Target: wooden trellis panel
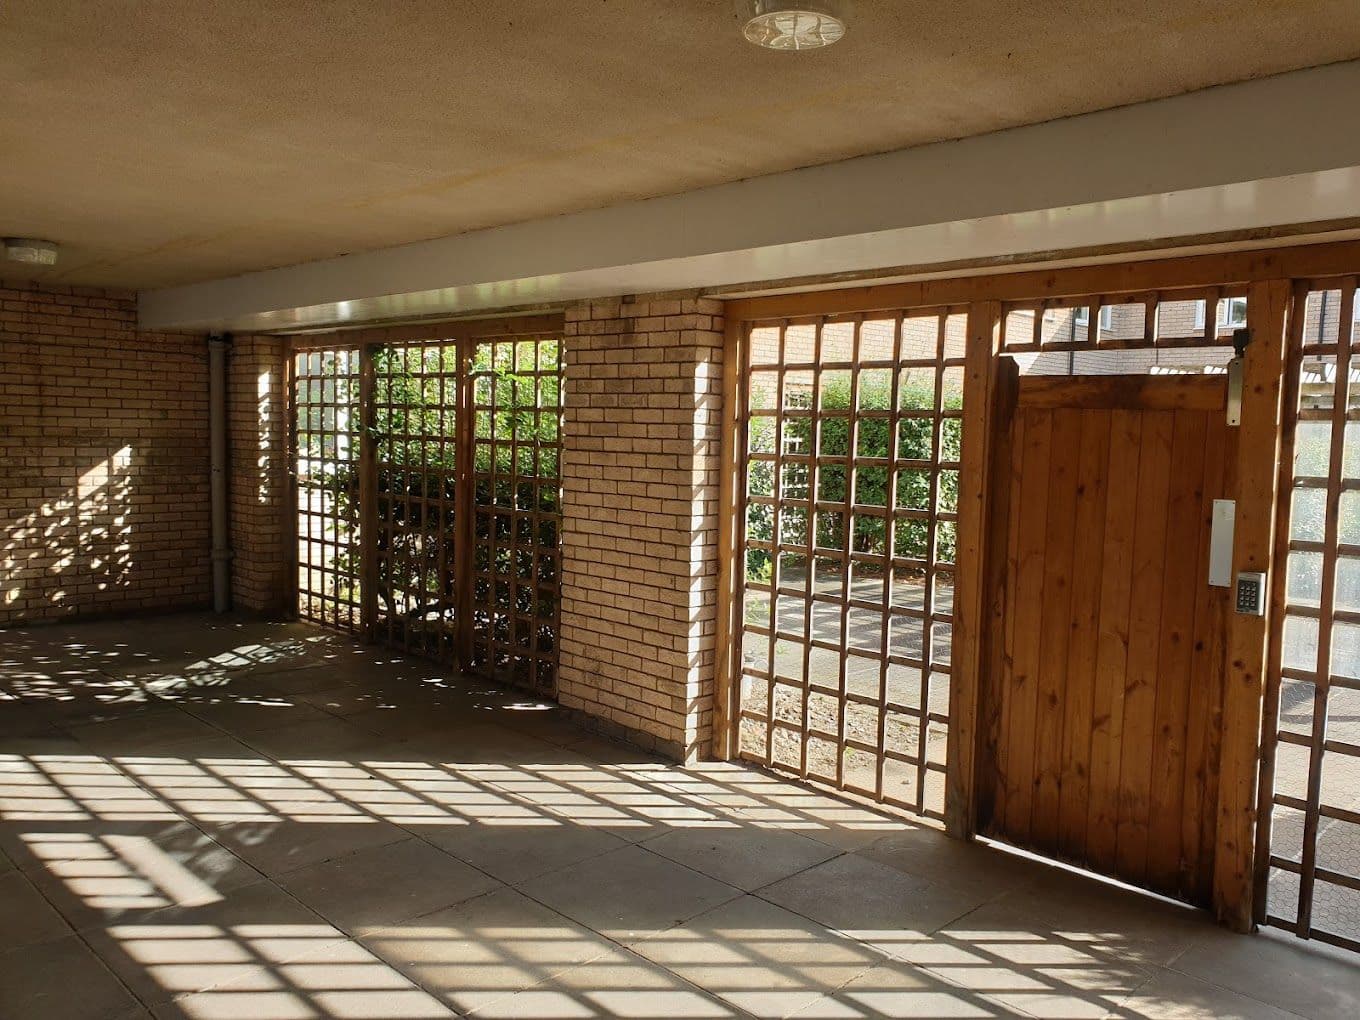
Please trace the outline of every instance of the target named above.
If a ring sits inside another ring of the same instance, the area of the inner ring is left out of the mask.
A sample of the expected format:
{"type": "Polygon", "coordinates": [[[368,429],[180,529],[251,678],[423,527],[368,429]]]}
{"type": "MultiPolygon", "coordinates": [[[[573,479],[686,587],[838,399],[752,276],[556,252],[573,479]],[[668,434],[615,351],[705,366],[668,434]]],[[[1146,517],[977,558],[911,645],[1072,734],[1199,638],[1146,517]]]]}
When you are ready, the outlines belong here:
{"type": "Polygon", "coordinates": [[[735,740],[739,756],[916,812],[942,818],[949,693],[954,558],[966,321],[960,309],[940,309],[866,317],[754,323],[745,326],[746,363],[739,379],[736,589],[741,615],[733,672],[740,684],[735,740]]]}
{"type": "Polygon", "coordinates": [[[469,371],[473,413],[471,513],[471,666],[477,671],[542,695],[554,693],[556,685],[560,600],[560,533],[561,367],[559,343],[554,339],[514,337],[481,343],[475,349],[469,371]]]}
{"type": "Polygon", "coordinates": [[[1281,485],[1281,524],[1277,532],[1273,593],[1275,635],[1269,664],[1255,906],[1257,920],[1292,930],[1299,935],[1360,951],[1360,366],[1357,362],[1357,280],[1352,277],[1301,284],[1296,288],[1284,389],[1285,421],[1281,485]]]}
{"type": "Polygon", "coordinates": [[[373,379],[373,431],[375,450],[375,491],[365,495],[374,501],[376,532],[374,540],[375,636],[401,650],[443,661],[457,660],[459,515],[458,448],[460,353],[458,341],[445,340],[371,348],[373,379]]]}
{"type": "Polygon", "coordinates": [[[483,322],[470,324],[447,339],[423,339],[407,327],[362,332],[352,348],[312,347],[294,357],[298,497],[300,616],[368,635],[405,652],[452,663],[547,696],[555,695],[558,654],[561,528],[559,471],[562,394],[559,336],[538,332],[539,320],[523,320],[533,335],[503,335],[483,322]]]}
{"type": "Polygon", "coordinates": [[[361,629],[361,574],[358,520],[355,510],[358,490],[360,375],[360,352],[352,349],[312,349],[295,354],[293,364],[293,445],[295,461],[298,556],[298,613],[303,619],[353,632],[361,629]]]}
{"type": "Polygon", "coordinates": [[[1003,314],[1002,353],[1014,359],[1023,375],[1086,376],[1199,374],[1223,370],[1233,355],[1233,333],[1247,324],[1246,288],[1236,286],[1006,303],[1003,314]]]}

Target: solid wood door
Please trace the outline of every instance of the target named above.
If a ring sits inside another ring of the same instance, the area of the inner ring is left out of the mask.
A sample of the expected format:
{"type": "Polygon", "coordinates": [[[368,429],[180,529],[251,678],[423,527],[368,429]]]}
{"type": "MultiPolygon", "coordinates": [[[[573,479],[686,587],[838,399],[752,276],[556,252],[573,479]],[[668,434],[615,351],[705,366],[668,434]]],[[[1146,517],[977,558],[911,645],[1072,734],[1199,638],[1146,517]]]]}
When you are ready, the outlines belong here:
{"type": "Polygon", "coordinates": [[[1212,500],[1228,495],[1233,430],[1225,424],[1226,380],[1221,376],[1022,378],[1012,411],[998,422],[997,442],[1010,469],[999,472],[990,528],[999,557],[989,572],[999,596],[984,661],[978,828],[987,835],[1196,903],[1208,903],[1211,890],[1224,667],[1223,646],[1229,589],[1207,584],[1212,500]]]}

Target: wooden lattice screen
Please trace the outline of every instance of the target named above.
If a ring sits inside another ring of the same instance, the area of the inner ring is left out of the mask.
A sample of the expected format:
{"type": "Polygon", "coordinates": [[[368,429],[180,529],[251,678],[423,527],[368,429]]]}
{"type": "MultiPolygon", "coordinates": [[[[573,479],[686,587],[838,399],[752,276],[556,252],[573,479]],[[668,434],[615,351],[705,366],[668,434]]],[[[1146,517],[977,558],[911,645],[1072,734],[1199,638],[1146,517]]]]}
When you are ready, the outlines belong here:
{"type": "Polygon", "coordinates": [[[303,350],[294,356],[298,502],[300,616],[365,634],[405,652],[456,664],[543,695],[555,694],[559,620],[561,367],[558,336],[474,334],[435,340],[356,340],[352,347],[303,350]]]}
{"type": "Polygon", "coordinates": [[[1146,374],[1196,374],[1223,370],[1233,355],[1233,333],[1247,324],[1246,288],[1216,287],[1184,290],[1040,301],[1009,302],[1004,305],[1002,353],[1015,359],[1022,375],[1074,376],[1146,374]]]}
{"type": "Polygon", "coordinates": [[[459,346],[454,340],[376,348],[372,353],[374,381],[371,413],[376,450],[376,583],[375,634],[395,648],[444,661],[456,660],[458,615],[457,555],[459,546],[457,509],[459,346]]]}
{"type": "Polygon", "coordinates": [[[880,316],[751,323],[744,331],[745,370],[739,375],[740,441],[738,588],[742,602],[738,753],[746,758],[913,811],[941,815],[949,693],[953,579],[965,317],[953,309],[880,316]]]}
{"type": "Polygon", "coordinates": [[[1349,278],[1301,284],[1296,291],[1284,392],[1286,416],[1281,480],[1282,514],[1274,559],[1273,616],[1280,627],[1272,647],[1267,696],[1256,902],[1257,919],[1302,935],[1360,951],[1360,694],[1360,368],[1357,364],[1357,280],[1349,278]]]}
{"type": "Polygon", "coordinates": [[[544,694],[555,690],[559,604],[561,368],[557,341],[532,338],[508,338],[478,345],[470,370],[474,418],[472,510],[472,666],[496,678],[544,694]]]}
{"type": "Polygon", "coordinates": [[[295,355],[292,368],[294,409],[293,432],[297,505],[299,615],[307,620],[353,632],[361,629],[360,535],[352,497],[359,456],[360,356],[356,350],[306,350],[295,355]]]}

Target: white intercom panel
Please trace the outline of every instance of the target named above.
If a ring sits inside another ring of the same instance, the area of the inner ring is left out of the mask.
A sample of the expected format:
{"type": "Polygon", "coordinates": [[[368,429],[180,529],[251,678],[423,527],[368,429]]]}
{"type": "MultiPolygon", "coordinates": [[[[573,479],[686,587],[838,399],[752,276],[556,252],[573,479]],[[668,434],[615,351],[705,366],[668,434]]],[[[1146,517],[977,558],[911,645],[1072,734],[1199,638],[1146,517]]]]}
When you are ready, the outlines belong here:
{"type": "Polygon", "coordinates": [[[1226,589],[1232,586],[1232,560],[1235,526],[1235,501],[1227,499],[1214,499],[1211,522],[1208,584],[1226,589]]]}

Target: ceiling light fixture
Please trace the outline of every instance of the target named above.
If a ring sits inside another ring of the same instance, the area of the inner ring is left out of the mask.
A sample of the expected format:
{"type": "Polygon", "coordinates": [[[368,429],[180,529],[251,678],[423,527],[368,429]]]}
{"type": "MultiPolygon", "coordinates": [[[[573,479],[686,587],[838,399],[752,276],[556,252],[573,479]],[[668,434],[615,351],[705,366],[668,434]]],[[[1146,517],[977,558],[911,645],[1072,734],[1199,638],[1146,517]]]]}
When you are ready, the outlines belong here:
{"type": "Polygon", "coordinates": [[[748,41],[764,48],[781,51],[797,51],[827,47],[840,40],[845,35],[849,1],[845,0],[737,0],[736,7],[743,26],[741,31],[748,41]]]}
{"type": "Polygon", "coordinates": [[[35,265],[51,266],[56,263],[58,256],[58,246],[52,242],[38,239],[6,237],[3,242],[6,258],[11,261],[35,265]]]}

